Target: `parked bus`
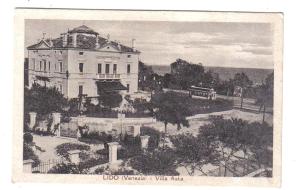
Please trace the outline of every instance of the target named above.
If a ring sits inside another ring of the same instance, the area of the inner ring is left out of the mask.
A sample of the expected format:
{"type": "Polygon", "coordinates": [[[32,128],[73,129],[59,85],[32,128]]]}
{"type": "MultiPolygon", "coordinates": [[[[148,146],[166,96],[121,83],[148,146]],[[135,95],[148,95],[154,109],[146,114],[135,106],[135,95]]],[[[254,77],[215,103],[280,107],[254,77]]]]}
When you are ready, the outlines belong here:
{"type": "Polygon", "coordinates": [[[193,96],[204,97],[211,100],[215,100],[216,98],[216,91],[212,88],[207,88],[195,86],[193,85],[194,86],[190,86],[188,90],[189,90],[189,96],[191,97],[193,96]]]}

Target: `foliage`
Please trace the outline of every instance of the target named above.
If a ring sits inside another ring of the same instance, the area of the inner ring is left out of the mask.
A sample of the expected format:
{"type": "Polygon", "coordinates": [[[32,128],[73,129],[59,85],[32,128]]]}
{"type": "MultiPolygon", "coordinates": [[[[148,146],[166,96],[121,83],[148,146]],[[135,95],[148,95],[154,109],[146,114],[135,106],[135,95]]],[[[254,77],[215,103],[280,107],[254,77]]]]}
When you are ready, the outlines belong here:
{"type": "Polygon", "coordinates": [[[92,167],[103,164],[108,162],[108,156],[100,156],[102,157],[95,158],[91,158],[79,163],[78,168],[82,170],[91,168],[92,167]]]}
{"type": "MultiPolygon", "coordinates": [[[[227,164],[230,162],[237,152],[242,151],[244,155],[242,159],[250,162],[251,158],[250,153],[254,153],[254,157],[256,160],[258,166],[260,167],[265,164],[269,165],[272,161],[272,156],[263,154],[269,152],[269,147],[273,147],[272,142],[273,138],[272,127],[269,127],[267,123],[249,123],[246,121],[239,119],[231,118],[233,119],[225,119],[221,116],[210,116],[211,124],[201,127],[198,138],[204,140],[212,146],[218,147],[219,156],[217,160],[225,162],[225,168],[227,168],[227,164]]],[[[244,165],[244,169],[247,167],[244,165]]]]}
{"type": "Polygon", "coordinates": [[[44,115],[49,114],[52,112],[62,112],[68,105],[67,103],[67,99],[63,97],[63,93],[62,95],[55,87],[49,87],[41,86],[37,84],[33,84],[31,89],[24,88],[24,109],[25,113],[27,113],[31,111],[37,112],[39,114],[44,115]]]}
{"type": "Polygon", "coordinates": [[[23,137],[24,143],[29,144],[31,144],[33,141],[33,135],[32,137],[31,133],[27,132],[25,133],[24,133],[23,137]]]}
{"type": "Polygon", "coordinates": [[[110,171],[108,166],[104,167],[101,167],[97,168],[94,172],[94,174],[98,174],[113,175],[135,175],[135,172],[133,170],[129,170],[129,169],[123,167],[118,169],[119,170],[114,171],[110,171]]]}
{"type": "MultiPolygon", "coordinates": [[[[260,106],[260,112],[263,107],[263,113],[265,116],[265,110],[267,106],[269,106],[273,107],[274,93],[274,72],[270,74],[269,74],[265,80],[265,83],[264,83],[258,87],[256,94],[256,104],[259,104],[260,106]]],[[[263,118],[263,123],[264,121],[264,116],[263,118]]]]}
{"type": "Polygon", "coordinates": [[[83,169],[82,169],[78,166],[73,163],[61,163],[59,164],[58,164],[49,170],[48,173],[53,174],[87,174],[87,170],[83,169]]]}
{"type": "Polygon", "coordinates": [[[95,131],[91,132],[85,133],[81,133],[81,138],[79,138],[79,141],[85,142],[91,144],[96,144],[103,143],[112,142],[112,135],[108,134],[107,134],[104,132],[99,133],[95,131]]]}
{"type": "Polygon", "coordinates": [[[233,83],[235,86],[239,86],[243,88],[251,86],[253,83],[244,72],[240,73],[236,73],[233,79],[233,83]]]}
{"type": "Polygon", "coordinates": [[[40,161],[38,157],[34,152],[30,145],[26,143],[23,143],[23,160],[28,160],[30,159],[34,161],[33,165],[31,166],[36,167],[38,164],[39,166],[40,161]]]}
{"type": "Polygon", "coordinates": [[[158,149],[150,152],[150,151],[136,156],[131,159],[129,163],[131,167],[135,169],[139,172],[145,175],[179,175],[177,171],[176,170],[176,158],[172,150],[167,148],[168,149],[158,149]]]}
{"type": "Polygon", "coordinates": [[[157,130],[153,128],[147,127],[141,127],[140,131],[141,133],[141,135],[149,135],[150,137],[148,143],[148,150],[153,150],[157,148],[159,144],[161,136],[161,133],[157,130]]]}
{"type": "Polygon", "coordinates": [[[188,62],[185,60],[181,59],[177,59],[174,63],[171,64],[171,74],[173,75],[173,79],[171,82],[178,86],[182,89],[186,90],[187,89],[192,85],[195,85],[201,82],[204,75],[204,68],[201,63],[197,64],[193,64],[188,62]]]}
{"type": "Polygon", "coordinates": [[[98,99],[99,99],[100,104],[106,107],[113,108],[118,107],[122,101],[122,97],[118,92],[112,91],[114,92],[104,92],[100,94],[98,99]]]}
{"type": "Polygon", "coordinates": [[[190,134],[182,134],[175,136],[170,139],[173,144],[175,153],[177,160],[178,163],[185,167],[189,174],[190,175],[194,175],[195,171],[196,170],[200,170],[204,174],[205,174],[202,168],[205,164],[211,163],[212,164],[216,163],[217,159],[217,154],[216,149],[217,147],[201,138],[196,137],[190,134]]]}
{"type": "Polygon", "coordinates": [[[56,153],[60,156],[67,158],[68,158],[68,151],[75,150],[87,151],[90,150],[90,146],[81,144],[71,143],[64,143],[59,145],[54,149],[56,149],[56,153]]]}
{"type": "Polygon", "coordinates": [[[125,135],[122,141],[120,141],[122,148],[118,150],[118,157],[121,159],[127,159],[140,154],[141,152],[141,142],[140,137],[135,137],[125,134],[125,135]]]}
{"type": "Polygon", "coordinates": [[[188,127],[189,126],[186,117],[190,114],[187,105],[186,99],[183,99],[175,93],[173,92],[168,92],[166,93],[162,93],[158,94],[152,98],[152,102],[153,106],[156,110],[154,114],[156,118],[160,121],[164,122],[165,126],[165,131],[166,133],[167,125],[168,123],[177,124],[178,131],[181,127],[181,125],[188,127]]]}

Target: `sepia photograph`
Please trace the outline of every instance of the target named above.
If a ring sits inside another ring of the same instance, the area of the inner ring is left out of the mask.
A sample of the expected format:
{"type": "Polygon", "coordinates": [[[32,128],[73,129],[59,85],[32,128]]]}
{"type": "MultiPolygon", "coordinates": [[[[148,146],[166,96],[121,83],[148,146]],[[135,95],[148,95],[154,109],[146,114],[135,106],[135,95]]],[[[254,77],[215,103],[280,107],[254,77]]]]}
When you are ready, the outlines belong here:
{"type": "Polygon", "coordinates": [[[210,180],[216,184],[224,183],[228,185],[236,179],[247,179],[249,183],[262,182],[263,186],[275,186],[280,183],[281,153],[281,145],[282,43],[282,15],[274,13],[232,13],[136,11],[90,11],[68,10],[64,16],[64,10],[27,10],[16,12],[15,26],[19,37],[15,40],[19,51],[16,57],[18,69],[18,110],[16,115],[19,119],[15,127],[14,140],[16,164],[15,168],[16,180],[43,182],[44,178],[56,176],[62,180],[86,176],[99,182],[118,183],[140,183],[151,184],[155,183],[180,184],[208,184],[210,180]],[[66,16],[71,12],[74,16],[66,16]]]}

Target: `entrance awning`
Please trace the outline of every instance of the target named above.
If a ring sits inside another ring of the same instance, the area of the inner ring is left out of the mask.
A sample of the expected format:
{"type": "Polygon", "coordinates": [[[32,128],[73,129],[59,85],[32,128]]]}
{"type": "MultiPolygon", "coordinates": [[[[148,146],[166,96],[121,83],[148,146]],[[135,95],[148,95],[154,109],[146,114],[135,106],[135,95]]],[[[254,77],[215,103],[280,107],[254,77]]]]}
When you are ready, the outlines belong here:
{"type": "Polygon", "coordinates": [[[37,81],[38,80],[50,82],[50,79],[48,77],[40,76],[36,76],[37,81]]]}
{"type": "Polygon", "coordinates": [[[97,89],[98,87],[98,92],[108,92],[124,90],[128,90],[127,87],[126,87],[119,81],[114,80],[110,81],[104,81],[98,80],[100,81],[96,81],[97,89]]]}

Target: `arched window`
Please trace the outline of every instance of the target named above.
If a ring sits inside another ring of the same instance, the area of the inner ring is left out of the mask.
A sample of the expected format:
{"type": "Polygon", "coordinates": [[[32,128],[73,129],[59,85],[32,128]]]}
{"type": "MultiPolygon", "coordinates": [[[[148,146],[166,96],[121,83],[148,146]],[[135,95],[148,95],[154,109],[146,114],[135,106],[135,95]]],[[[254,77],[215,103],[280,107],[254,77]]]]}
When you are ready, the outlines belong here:
{"type": "Polygon", "coordinates": [[[79,63],[79,72],[82,73],[83,73],[83,63],[79,63]]]}

